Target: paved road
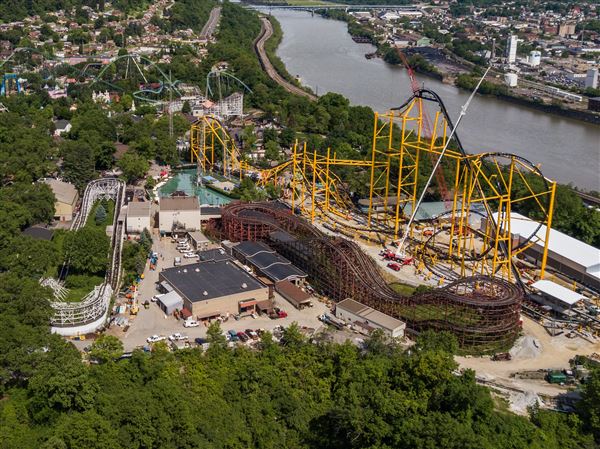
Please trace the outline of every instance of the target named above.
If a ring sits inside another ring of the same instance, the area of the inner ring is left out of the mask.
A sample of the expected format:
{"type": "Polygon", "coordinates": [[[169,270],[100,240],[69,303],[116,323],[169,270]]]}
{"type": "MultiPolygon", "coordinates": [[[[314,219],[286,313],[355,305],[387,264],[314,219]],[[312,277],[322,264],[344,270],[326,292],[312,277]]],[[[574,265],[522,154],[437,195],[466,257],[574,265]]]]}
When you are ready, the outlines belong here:
{"type": "Polygon", "coordinates": [[[272,65],[265,51],[264,46],[267,40],[272,36],[273,32],[272,25],[268,18],[262,17],[261,20],[262,24],[261,33],[255,43],[255,48],[260,60],[261,65],[269,77],[289,92],[298,95],[302,96],[314,101],[318,100],[316,96],[290,83],[281,76],[272,65]]]}
{"type": "Polygon", "coordinates": [[[209,39],[214,32],[219,20],[221,11],[221,7],[214,7],[211,11],[209,18],[201,31],[200,36],[201,39],[209,39]]]}

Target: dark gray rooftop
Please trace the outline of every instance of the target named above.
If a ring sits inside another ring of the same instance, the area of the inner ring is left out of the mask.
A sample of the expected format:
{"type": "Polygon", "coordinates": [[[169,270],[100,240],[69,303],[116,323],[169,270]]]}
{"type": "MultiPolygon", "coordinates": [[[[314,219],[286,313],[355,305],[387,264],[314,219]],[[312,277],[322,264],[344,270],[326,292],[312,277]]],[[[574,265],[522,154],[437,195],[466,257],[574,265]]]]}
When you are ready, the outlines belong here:
{"type": "Polygon", "coordinates": [[[280,255],[264,243],[260,242],[244,241],[237,245],[233,248],[234,252],[241,255],[248,263],[254,266],[267,277],[274,282],[279,282],[285,280],[297,278],[302,278],[308,275],[296,267],[288,260],[280,255]]]}
{"type": "Polygon", "coordinates": [[[200,261],[214,261],[218,262],[228,260],[232,260],[231,256],[221,248],[209,249],[211,250],[199,251],[198,253],[200,261]]]}
{"type": "Polygon", "coordinates": [[[259,281],[230,261],[223,261],[217,262],[210,261],[166,269],[160,273],[161,278],[165,280],[184,297],[193,302],[207,300],[240,293],[245,291],[249,292],[265,288],[259,281]]]}

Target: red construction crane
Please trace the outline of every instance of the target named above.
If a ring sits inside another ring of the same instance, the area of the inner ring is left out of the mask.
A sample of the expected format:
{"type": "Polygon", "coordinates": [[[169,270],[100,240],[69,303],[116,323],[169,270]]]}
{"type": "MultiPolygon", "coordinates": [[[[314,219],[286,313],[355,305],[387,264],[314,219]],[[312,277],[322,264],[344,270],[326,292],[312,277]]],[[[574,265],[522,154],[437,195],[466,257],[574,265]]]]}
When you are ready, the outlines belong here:
{"type": "MultiPolygon", "coordinates": [[[[441,196],[445,204],[446,210],[450,210],[452,206],[452,199],[448,191],[443,171],[441,167],[435,172],[436,180],[441,196]]],[[[410,65],[404,53],[398,48],[397,52],[406,69],[410,79],[413,93],[416,93],[420,88],[419,84],[415,76],[414,71],[410,65]]],[[[432,136],[432,129],[428,114],[426,112],[421,101],[419,104],[421,115],[423,119],[423,132],[427,138],[432,136]]],[[[433,166],[435,166],[436,160],[434,153],[428,153],[433,166]]]]}

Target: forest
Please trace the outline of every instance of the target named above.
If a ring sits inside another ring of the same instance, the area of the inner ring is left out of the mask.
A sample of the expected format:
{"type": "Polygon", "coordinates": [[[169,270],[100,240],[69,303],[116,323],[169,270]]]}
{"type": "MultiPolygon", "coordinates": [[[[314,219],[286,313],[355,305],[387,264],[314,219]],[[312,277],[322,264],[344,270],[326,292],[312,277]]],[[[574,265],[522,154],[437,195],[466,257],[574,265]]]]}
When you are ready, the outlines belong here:
{"type": "MultiPolygon", "coordinates": [[[[530,419],[509,413],[502,399],[492,396],[487,388],[476,385],[473,371],[457,374],[452,355],[457,343],[450,334],[424,333],[409,351],[375,333],[360,349],[349,343],[339,345],[320,340],[308,341],[295,324],[285,330],[279,344],[266,332],[256,351],[243,347],[229,349],[218,325],[212,325],[208,333],[209,348],[170,352],[159,343],[150,354],[137,350],[129,357],[122,357],[122,346],[115,337],[103,337],[93,342],[85,365],[79,353],[69,344],[35,326],[31,311],[20,317],[2,307],[2,321],[15,327],[7,337],[13,342],[0,357],[2,372],[0,387],[0,446],[4,448],[85,448],[89,449],[124,448],[411,448],[530,448],[559,449],[596,447],[591,432],[597,432],[599,378],[597,372],[583,391],[585,409],[579,414],[561,414],[532,407],[530,419]],[[18,330],[23,341],[18,345],[13,341],[18,330]]],[[[22,290],[16,305],[31,299],[31,292],[22,290]]],[[[6,304],[7,292],[0,295],[0,305],[6,304]]],[[[37,319],[44,317],[44,308],[40,308],[37,319]]]]}

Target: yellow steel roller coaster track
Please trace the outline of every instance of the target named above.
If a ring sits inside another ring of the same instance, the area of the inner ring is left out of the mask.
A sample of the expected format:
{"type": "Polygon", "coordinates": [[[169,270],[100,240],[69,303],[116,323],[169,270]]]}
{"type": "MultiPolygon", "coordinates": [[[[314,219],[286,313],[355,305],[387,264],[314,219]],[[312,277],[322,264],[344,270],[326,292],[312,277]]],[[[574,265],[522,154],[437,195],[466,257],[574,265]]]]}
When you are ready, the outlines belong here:
{"type": "MultiPolygon", "coordinates": [[[[369,154],[363,160],[339,159],[334,150],[328,149],[323,153],[308,149],[306,144],[295,143],[289,160],[269,169],[253,167],[217,117],[204,116],[191,126],[191,159],[204,171],[220,171],[226,176],[242,177],[248,174],[254,175],[261,187],[271,183],[285,187],[288,193],[287,201],[293,209],[314,222],[317,217],[360,232],[388,235],[394,241],[407,232],[415,243],[418,224],[404,230],[408,213],[416,204],[421,180],[429,174],[430,167],[424,162],[432,155],[437,158],[445,146],[452,123],[442,102],[434,92],[420,89],[401,107],[382,114],[375,113],[372,144],[369,154]],[[339,178],[338,171],[342,167],[356,170],[369,178],[369,193],[365,213],[359,217],[357,207],[349,197],[347,185],[339,178]],[[426,131],[422,105],[427,101],[438,105],[430,130],[426,131]]],[[[513,258],[538,242],[545,247],[541,256],[541,277],[544,275],[556,184],[544,177],[536,166],[516,155],[508,153],[467,154],[456,134],[451,148],[444,153],[442,166],[450,172],[453,180],[447,188],[452,194],[452,207],[443,214],[448,240],[433,251],[432,239],[422,239],[415,251],[436,261],[443,261],[460,276],[475,275],[493,275],[520,282],[513,258]],[[511,213],[524,203],[529,204],[538,223],[536,232],[530,236],[522,236],[519,242],[512,241],[510,228],[511,213]],[[545,236],[538,235],[543,225],[547,226],[545,236]],[[473,220],[481,221],[481,215],[488,217],[478,226],[473,220]],[[484,214],[473,212],[478,205],[484,214]]],[[[440,220],[432,220],[433,225],[440,226],[440,220]]],[[[439,238],[441,227],[433,232],[439,238]]]]}

